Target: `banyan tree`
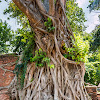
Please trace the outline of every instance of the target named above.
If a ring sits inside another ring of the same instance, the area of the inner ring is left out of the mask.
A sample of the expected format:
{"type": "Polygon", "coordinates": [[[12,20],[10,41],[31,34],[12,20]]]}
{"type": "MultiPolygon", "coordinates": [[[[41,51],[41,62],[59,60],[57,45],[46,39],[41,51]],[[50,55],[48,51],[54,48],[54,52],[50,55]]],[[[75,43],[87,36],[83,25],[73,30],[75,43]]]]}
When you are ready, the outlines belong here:
{"type": "MultiPolygon", "coordinates": [[[[35,33],[33,42],[31,42],[31,46],[34,45],[34,47],[32,51],[33,57],[30,57],[30,61],[29,59],[25,66],[22,60],[24,53],[22,53],[21,57],[20,57],[17,65],[22,69],[19,74],[20,75],[16,75],[11,84],[9,88],[11,95],[12,100],[89,100],[89,98],[84,85],[84,80],[85,68],[84,63],[80,62],[78,62],[78,63],[71,59],[68,59],[64,57],[64,53],[68,54],[67,53],[64,48],[74,48],[73,46],[75,39],[72,31],[67,18],[66,15],[66,0],[13,0],[13,1],[22,12],[27,16],[28,20],[33,32],[35,33]],[[21,89],[20,84],[22,75],[25,76],[24,79],[23,87],[21,89]],[[26,70],[24,72],[23,68],[24,69],[26,70]]],[[[19,71],[18,66],[17,66],[15,71],[19,71]]]]}

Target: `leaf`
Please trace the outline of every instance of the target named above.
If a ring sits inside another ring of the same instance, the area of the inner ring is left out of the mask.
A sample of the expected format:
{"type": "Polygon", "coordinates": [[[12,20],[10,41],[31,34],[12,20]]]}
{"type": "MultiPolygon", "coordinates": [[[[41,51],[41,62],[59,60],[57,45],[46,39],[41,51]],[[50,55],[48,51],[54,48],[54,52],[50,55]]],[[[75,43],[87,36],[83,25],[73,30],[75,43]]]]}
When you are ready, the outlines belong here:
{"type": "Polygon", "coordinates": [[[30,62],[33,62],[32,57],[30,57],[30,62]]]}
{"type": "Polygon", "coordinates": [[[49,17],[47,18],[48,22],[51,22],[51,19],[49,17]]]}
{"type": "Polygon", "coordinates": [[[39,64],[36,66],[43,67],[43,63],[39,64]]]}
{"type": "Polygon", "coordinates": [[[47,22],[44,22],[44,25],[47,26],[48,26],[47,22]]]}
{"type": "Polygon", "coordinates": [[[50,65],[50,68],[54,68],[54,65],[50,65]]]}
{"type": "Polygon", "coordinates": [[[53,30],[56,28],[54,27],[50,28],[53,30]]]}
{"type": "Polygon", "coordinates": [[[21,39],[21,43],[22,42],[26,43],[26,39],[21,39]]]}

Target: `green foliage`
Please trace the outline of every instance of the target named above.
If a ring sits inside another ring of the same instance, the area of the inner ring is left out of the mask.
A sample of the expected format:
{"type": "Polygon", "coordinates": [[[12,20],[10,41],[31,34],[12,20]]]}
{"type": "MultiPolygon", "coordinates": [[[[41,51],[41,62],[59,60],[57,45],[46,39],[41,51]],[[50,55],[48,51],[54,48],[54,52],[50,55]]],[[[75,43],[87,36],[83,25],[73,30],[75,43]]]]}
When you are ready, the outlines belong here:
{"type": "Polygon", "coordinates": [[[9,3],[8,9],[7,7],[4,11],[4,14],[9,14],[9,15],[8,19],[12,18],[16,18],[19,25],[20,24],[22,26],[24,26],[24,28],[28,26],[29,24],[28,23],[28,19],[27,18],[21,10],[11,1],[9,3]]]}
{"type": "Polygon", "coordinates": [[[85,34],[87,35],[84,34],[84,39],[88,40],[90,43],[90,47],[88,55],[88,61],[85,65],[86,67],[86,71],[84,79],[85,79],[85,82],[87,82],[91,84],[98,85],[100,82],[100,46],[99,41],[100,41],[99,37],[100,37],[99,33],[100,33],[99,31],[100,25],[96,26],[96,27],[89,35],[85,34]]]}
{"type": "Polygon", "coordinates": [[[24,49],[25,49],[23,53],[22,60],[23,63],[19,64],[16,65],[14,71],[17,76],[18,82],[19,85],[20,83],[21,89],[22,89],[24,85],[25,74],[27,69],[27,64],[30,60],[31,57],[33,57],[33,51],[35,47],[35,43],[34,38],[33,36],[30,41],[26,44],[24,49]]]}
{"type": "Polygon", "coordinates": [[[93,30],[92,35],[91,47],[90,50],[93,51],[100,50],[100,25],[96,26],[95,30],[93,30]]]}
{"type": "Polygon", "coordinates": [[[41,50],[43,49],[40,49],[35,51],[35,55],[32,59],[32,57],[30,57],[30,61],[33,62],[37,63],[36,64],[36,66],[41,67],[48,65],[48,67],[53,68],[54,68],[54,65],[50,65],[50,58],[46,57],[46,53],[41,50]]]}
{"type": "Polygon", "coordinates": [[[99,64],[96,66],[98,66],[96,70],[96,82],[97,80],[96,84],[97,86],[100,82],[100,61],[99,64]]]}
{"type": "Polygon", "coordinates": [[[12,1],[10,2],[9,3],[8,9],[7,7],[4,11],[4,15],[5,14],[9,13],[10,15],[9,17],[13,18],[18,17],[18,15],[22,14],[21,10],[19,10],[19,9],[12,1]],[[12,12],[13,12],[14,13],[12,13],[12,12]],[[11,13],[11,14],[10,14],[10,13],[11,13]]]}
{"type": "Polygon", "coordinates": [[[77,62],[87,62],[88,61],[87,58],[87,54],[89,49],[89,45],[88,41],[84,41],[82,37],[80,35],[76,35],[75,37],[75,41],[73,47],[69,48],[66,48],[65,44],[64,47],[65,51],[66,49],[67,54],[64,54],[64,57],[68,59],[73,60],[77,62]]]}
{"type": "Polygon", "coordinates": [[[90,11],[95,10],[99,10],[100,8],[100,0],[89,0],[90,3],[88,7],[89,7],[90,11]]]}
{"type": "Polygon", "coordinates": [[[25,29],[23,28],[21,29],[17,29],[15,38],[13,42],[13,47],[15,47],[14,52],[16,52],[20,54],[24,49],[25,51],[25,49],[30,42],[34,40],[34,35],[35,35],[33,31],[31,31],[30,27],[29,29],[25,29]]]}
{"type": "Polygon", "coordinates": [[[16,48],[12,51],[14,52],[18,52],[16,53],[21,54],[22,51],[26,49],[24,48],[26,48],[28,43],[32,41],[30,40],[33,40],[34,36],[33,30],[32,32],[30,25],[29,26],[29,22],[27,18],[22,11],[20,11],[18,7],[11,1],[10,3],[9,1],[9,6],[5,11],[4,9],[4,14],[10,14],[9,18],[7,19],[12,18],[16,18],[18,23],[19,25],[20,23],[21,28],[16,30],[16,34],[15,35],[13,43],[12,41],[13,47],[14,48],[16,48]]]}
{"type": "Polygon", "coordinates": [[[12,37],[13,35],[9,25],[5,22],[7,21],[3,22],[2,21],[0,18],[0,53],[7,53],[9,51],[9,47],[12,40],[12,37]]]}
{"type": "Polygon", "coordinates": [[[90,83],[96,85],[98,85],[100,82],[100,62],[96,62],[98,61],[94,62],[90,62],[85,64],[86,68],[86,71],[84,79],[85,79],[85,82],[90,83]]]}
{"type": "Polygon", "coordinates": [[[25,62],[29,63],[27,62],[30,61],[30,57],[34,57],[33,56],[34,51],[33,53],[35,46],[35,41],[33,40],[29,42],[26,47],[23,53],[22,61],[25,62]]]}
{"type": "Polygon", "coordinates": [[[97,85],[100,83],[100,49],[98,52],[98,50],[95,52],[89,51],[92,52],[88,54],[89,56],[88,60],[90,61],[85,64],[86,68],[85,81],[92,84],[97,85]]]}
{"type": "Polygon", "coordinates": [[[75,3],[75,0],[67,0],[66,3],[66,15],[69,21],[70,26],[71,25],[72,30],[76,35],[76,33],[80,33],[84,31],[86,28],[84,24],[85,20],[86,22],[85,16],[85,12],[84,14],[83,9],[78,7],[78,4],[75,3]]]}
{"type": "Polygon", "coordinates": [[[47,31],[50,32],[54,32],[52,31],[56,28],[54,26],[53,28],[52,20],[49,18],[48,17],[46,22],[44,22],[44,26],[45,25],[47,31]]]}
{"type": "Polygon", "coordinates": [[[14,72],[17,76],[17,83],[20,84],[20,87],[18,87],[22,89],[24,85],[25,74],[26,72],[27,64],[23,63],[25,64],[21,63],[23,64],[17,64],[15,67],[14,72]]]}
{"type": "Polygon", "coordinates": [[[11,1],[10,0],[8,8],[5,9],[3,13],[6,15],[6,14],[10,14],[9,15],[8,19],[12,18],[16,18],[16,19],[18,23],[21,27],[22,29],[26,31],[26,30],[30,30],[30,27],[28,19],[22,11],[11,1]]]}
{"type": "Polygon", "coordinates": [[[90,65],[86,65],[85,69],[86,67],[86,70],[84,78],[86,83],[89,83],[94,84],[96,75],[96,71],[95,67],[90,65]]]}

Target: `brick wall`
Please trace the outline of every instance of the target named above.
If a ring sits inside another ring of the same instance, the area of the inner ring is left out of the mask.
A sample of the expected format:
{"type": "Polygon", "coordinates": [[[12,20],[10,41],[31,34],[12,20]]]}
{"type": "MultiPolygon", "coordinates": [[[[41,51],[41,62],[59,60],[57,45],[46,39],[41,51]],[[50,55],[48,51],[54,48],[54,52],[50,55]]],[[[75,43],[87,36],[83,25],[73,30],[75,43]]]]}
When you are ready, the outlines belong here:
{"type": "Polygon", "coordinates": [[[98,100],[97,97],[97,87],[95,86],[86,86],[86,89],[88,93],[92,100],[98,100]]]}
{"type": "Polygon", "coordinates": [[[100,100],[100,94],[97,94],[98,100],[100,100]]]}
{"type": "MultiPolygon", "coordinates": [[[[19,57],[15,54],[7,54],[3,55],[0,55],[0,88],[8,86],[11,82],[14,77],[13,71],[16,63],[16,61],[18,58],[19,57]]],[[[0,91],[0,100],[9,100],[9,95],[7,93],[7,89],[3,89],[1,90],[0,91]]]]}

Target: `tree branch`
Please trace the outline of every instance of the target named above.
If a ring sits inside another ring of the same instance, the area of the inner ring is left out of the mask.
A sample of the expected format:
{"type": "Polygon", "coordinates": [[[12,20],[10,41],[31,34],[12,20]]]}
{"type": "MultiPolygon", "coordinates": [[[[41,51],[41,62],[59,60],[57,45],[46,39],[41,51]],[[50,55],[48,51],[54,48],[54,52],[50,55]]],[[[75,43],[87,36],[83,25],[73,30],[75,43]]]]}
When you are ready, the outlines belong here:
{"type": "Polygon", "coordinates": [[[46,11],[44,6],[42,2],[40,1],[42,0],[36,0],[36,2],[39,7],[39,9],[46,13],[46,11]]]}
{"type": "Polygon", "coordinates": [[[37,17],[35,12],[30,9],[29,5],[27,5],[25,4],[25,0],[13,0],[13,1],[17,6],[28,18],[32,23],[34,23],[38,22],[41,18],[40,14],[37,14],[38,15],[37,17]]]}

